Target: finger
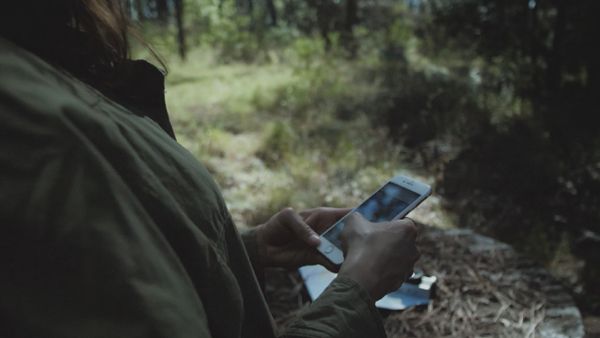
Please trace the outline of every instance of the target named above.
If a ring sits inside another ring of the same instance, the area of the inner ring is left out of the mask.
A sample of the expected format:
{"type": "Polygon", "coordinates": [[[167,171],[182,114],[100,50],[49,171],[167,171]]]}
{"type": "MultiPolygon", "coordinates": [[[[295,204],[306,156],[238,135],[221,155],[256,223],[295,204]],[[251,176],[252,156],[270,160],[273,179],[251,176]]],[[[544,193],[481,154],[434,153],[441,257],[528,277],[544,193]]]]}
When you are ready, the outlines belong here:
{"type": "Polygon", "coordinates": [[[424,230],[425,226],[425,224],[418,222],[413,219],[409,217],[404,217],[403,219],[407,220],[412,221],[417,231],[417,236],[421,234],[424,230]]]}
{"type": "Polygon", "coordinates": [[[351,208],[321,208],[322,210],[311,215],[305,219],[307,224],[309,224],[316,232],[321,233],[329,228],[352,210],[351,208]]]}
{"type": "Polygon", "coordinates": [[[314,214],[318,209],[319,208],[312,208],[310,209],[306,209],[299,212],[297,213],[305,220],[314,214]]]}
{"type": "Polygon", "coordinates": [[[331,219],[332,221],[336,221],[352,211],[352,208],[324,208],[323,212],[326,213],[327,217],[331,219]]]}
{"type": "Polygon", "coordinates": [[[299,215],[305,220],[310,217],[314,218],[316,216],[328,215],[331,213],[344,208],[321,207],[315,207],[317,208],[306,209],[298,212],[299,215]]]}
{"type": "Polygon", "coordinates": [[[320,234],[322,233],[330,227],[336,222],[334,221],[324,221],[320,219],[319,215],[312,215],[306,219],[306,223],[316,232],[320,234]]]}
{"type": "Polygon", "coordinates": [[[290,208],[282,210],[283,221],[282,223],[290,230],[301,240],[310,246],[318,246],[320,243],[320,239],[318,235],[309,225],[305,223],[301,216],[290,208]]]}
{"type": "Polygon", "coordinates": [[[302,211],[301,210],[300,214],[307,224],[309,224],[314,230],[319,231],[324,230],[332,225],[352,210],[352,208],[340,208],[321,207],[302,211]]]}
{"type": "Polygon", "coordinates": [[[352,208],[342,208],[330,207],[323,206],[319,207],[308,209],[303,210],[298,212],[303,218],[308,217],[314,214],[329,214],[334,213],[334,214],[338,211],[346,211],[345,213],[349,212],[352,208]]]}
{"type": "Polygon", "coordinates": [[[369,223],[360,212],[356,211],[351,213],[346,217],[346,218],[344,222],[345,223],[345,227],[348,228],[354,229],[355,228],[359,228],[367,223],[369,223]]]}
{"type": "Polygon", "coordinates": [[[404,219],[400,220],[395,222],[395,223],[407,237],[411,240],[415,241],[418,234],[418,231],[416,227],[414,222],[410,219],[404,219]]]}

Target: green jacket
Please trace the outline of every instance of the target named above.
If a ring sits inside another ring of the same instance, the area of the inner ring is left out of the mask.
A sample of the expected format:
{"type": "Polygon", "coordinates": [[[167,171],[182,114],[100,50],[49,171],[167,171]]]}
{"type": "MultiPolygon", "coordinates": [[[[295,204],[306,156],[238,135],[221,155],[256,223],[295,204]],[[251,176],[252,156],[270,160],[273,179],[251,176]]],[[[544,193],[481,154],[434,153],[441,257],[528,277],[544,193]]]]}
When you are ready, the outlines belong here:
{"type": "Polygon", "coordinates": [[[0,37],[0,227],[0,337],[275,337],[385,337],[380,317],[364,290],[351,280],[338,277],[317,301],[305,309],[294,323],[278,334],[252,268],[252,236],[245,238],[250,246],[246,249],[233,223],[217,186],[203,166],[150,118],[137,115],[103,95],[95,89],[0,37]]]}

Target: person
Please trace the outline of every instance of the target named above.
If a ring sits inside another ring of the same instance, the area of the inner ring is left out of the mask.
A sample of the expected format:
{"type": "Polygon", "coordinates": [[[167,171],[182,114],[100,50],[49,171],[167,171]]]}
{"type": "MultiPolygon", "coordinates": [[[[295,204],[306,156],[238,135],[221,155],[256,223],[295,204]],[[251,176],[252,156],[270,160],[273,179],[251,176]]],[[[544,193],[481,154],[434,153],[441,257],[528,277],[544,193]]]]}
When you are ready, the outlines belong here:
{"type": "Polygon", "coordinates": [[[0,15],[0,216],[2,227],[0,242],[0,337],[382,337],[386,335],[374,302],[406,280],[418,256],[414,223],[408,220],[373,224],[353,213],[343,234],[345,261],[338,269],[317,253],[318,233],[347,213],[348,209],[317,208],[298,212],[286,208],[252,230],[239,236],[219,191],[206,169],[177,143],[165,109],[163,74],[148,62],[131,60],[128,55],[128,22],[117,0],[22,0],[4,8],[0,15]],[[305,308],[285,330],[275,328],[258,281],[265,266],[294,268],[306,264],[321,264],[340,273],[318,300],[305,308]]]}

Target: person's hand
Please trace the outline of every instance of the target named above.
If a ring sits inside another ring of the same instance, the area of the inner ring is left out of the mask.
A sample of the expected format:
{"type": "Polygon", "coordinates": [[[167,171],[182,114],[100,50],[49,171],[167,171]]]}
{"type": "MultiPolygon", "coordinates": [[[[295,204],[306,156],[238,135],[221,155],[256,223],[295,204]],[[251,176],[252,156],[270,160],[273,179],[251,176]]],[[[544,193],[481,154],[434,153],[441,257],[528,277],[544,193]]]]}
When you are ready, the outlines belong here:
{"type": "Polygon", "coordinates": [[[320,264],[332,271],[337,271],[338,267],[321,255],[316,249],[320,242],[319,234],[328,228],[352,209],[318,208],[303,211],[296,213],[292,208],[286,208],[276,214],[264,224],[260,225],[256,228],[256,238],[259,255],[259,263],[264,267],[282,267],[292,269],[305,265],[320,264]]]}
{"type": "Polygon", "coordinates": [[[414,222],[408,219],[399,220],[390,222],[372,223],[363,218],[360,214],[355,212],[347,217],[345,221],[345,226],[341,236],[345,258],[338,275],[344,275],[356,281],[368,291],[374,301],[378,300],[388,293],[399,288],[403,282],[409,278],[413,272],[413,267],[420,255],[416,247],[415,241],[417,233],[414,222]]]}

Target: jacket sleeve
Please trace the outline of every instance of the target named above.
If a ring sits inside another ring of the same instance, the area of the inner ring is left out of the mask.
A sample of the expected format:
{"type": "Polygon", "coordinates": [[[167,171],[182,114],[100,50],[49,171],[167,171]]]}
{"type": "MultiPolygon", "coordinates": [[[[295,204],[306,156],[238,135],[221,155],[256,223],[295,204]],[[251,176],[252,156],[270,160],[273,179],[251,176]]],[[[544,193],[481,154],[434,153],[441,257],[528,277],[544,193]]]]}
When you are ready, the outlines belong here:
{"type": "Polygon", "coordinates": [[[338,276],[328,287],[315,302],[301,312],[299,316],[287,329],[281,336],[287,338],[320,338],[324,337],[333,338],[341,337],[348,338],[373,338],[386,337],[381,316],[367,292],[357,283],[348,277],[338,276]]]}
{"type": "Polygon", "coordinates": [[[241,239],[247,254],[250,261],[255,275],[260,286],[263,291],[265,290],[265,268],[259,260],[259,256],[257,243],[256,238],[256,233],[253,228],[245,231],[240,234],[241,239]]]}
{"type": "MultiPolygon", "coordinates": [[[[298,337],[339,337],[350,338],[354,337],[361,338],[367,337],[374,338],[386,336],[380,315],[367,292],[353,280],[347,277],[338,276],[315,302],[302,312],[299,316],[287,329],[282,336],[287,338],[298,337]]],[[[258,252],[254,230],[249,230],[240,234],[251,262],[261,285],[264,286],[264,270],[257,260],[258,252]]]]}
{"type": "MultiPolygon", "coordinates": [[[[183,268],[156,228],[152,219],[124,184],[99,160],[91,160],[87,153],[80,151],[82,144],[68,144],[42,127],[30,128],[21,125],[16,128],[9,116],[1,113],[5,118],[0,130],[0,267],[0,337],[211,337],[206,311],[183,268]]],[[[6,112],[15,107],[7,107],[0,99],[0,111],[6,112]]],[[[14,114],[26,115],[26,111],[12,110],[14,114]]],[[[26,123],[25,119],[19,119],[19,124],[26,123]]]]}

